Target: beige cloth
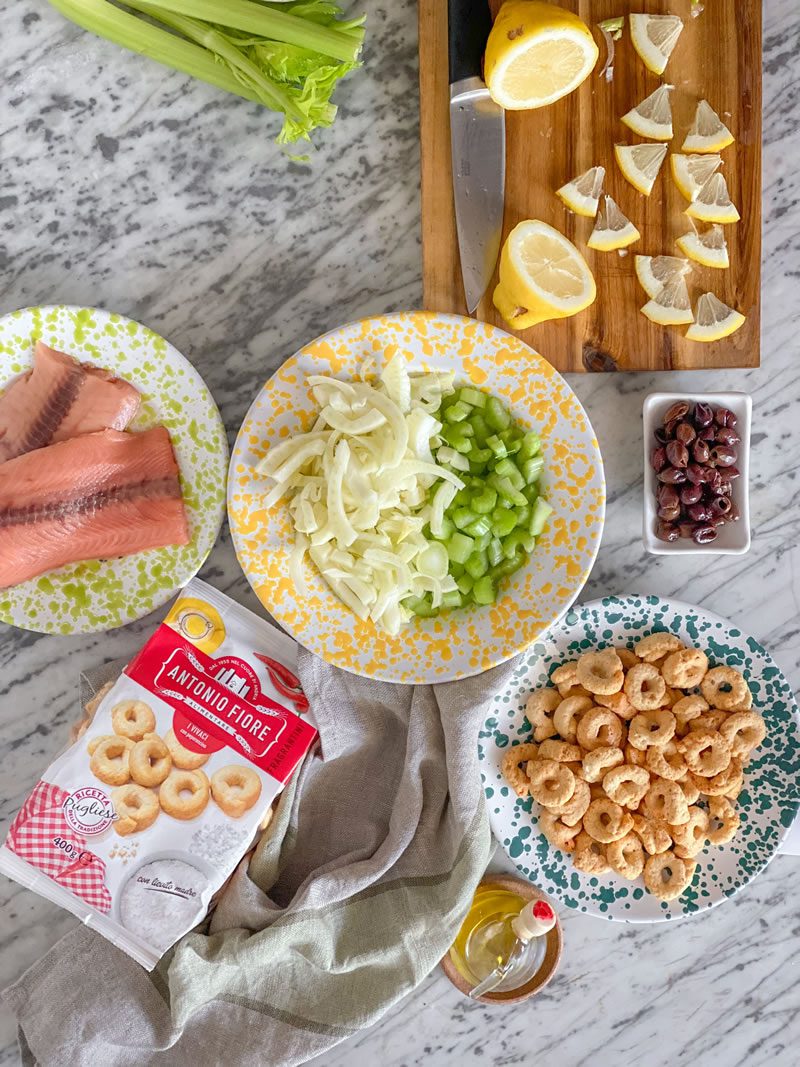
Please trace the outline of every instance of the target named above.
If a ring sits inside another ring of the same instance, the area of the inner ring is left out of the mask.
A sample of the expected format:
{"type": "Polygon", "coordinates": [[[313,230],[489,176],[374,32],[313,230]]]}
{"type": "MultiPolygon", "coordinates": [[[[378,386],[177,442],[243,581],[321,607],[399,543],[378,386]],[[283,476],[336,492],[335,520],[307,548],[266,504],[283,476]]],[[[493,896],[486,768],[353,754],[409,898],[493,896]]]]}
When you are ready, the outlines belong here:
{"type": "MultiPolygon", "coordinates": [[[[486,716],[489,700],[512,671],[511,663],[474,679],[431,687],[398,686],[356,678],[302,651],[298,670],[320,728],[321,750],[311,755],[281,798],[273,823],[249,862],[241,863],[209,923],[184,938],[151,975],[94,932],[78,926],[3,995],[18,1015],[25,1063],[97,1066],[167,1064],[178,1067],[226,1063],[278,1066],[303,1063],[374,1022],[431,971],[451,944],[490,856],[491,842],[477,759],[477,733],[486,716]]],[[[95,690],[106,680],[113,666],[90,679],[95,690]]]]}

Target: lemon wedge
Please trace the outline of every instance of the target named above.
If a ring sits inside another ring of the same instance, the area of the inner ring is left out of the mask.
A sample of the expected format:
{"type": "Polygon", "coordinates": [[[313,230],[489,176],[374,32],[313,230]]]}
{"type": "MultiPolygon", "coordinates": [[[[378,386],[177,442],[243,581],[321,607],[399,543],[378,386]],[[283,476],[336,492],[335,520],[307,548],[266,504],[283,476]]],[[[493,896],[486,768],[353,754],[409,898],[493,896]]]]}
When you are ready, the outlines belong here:
{"type": "Polygon", "coordinates": [[[641,308],[642,313],[653,322],[660,325],[679,325],[693,322],[693,316],[688,292],[684,276],[676,273],[666,285],[641,308]]]}
{"type": "Polygon", "coordinates": [[[599,50],[587,25],[576,15],[552,4],[531,0],[509,0],[501,7],[488,38],[484,64],[484,77],[492,98],[506,110],[532,109],[548,105],[571,92],[590,74],[597,61],[599,50]]]}
{"type": "Polygon", "coordinates": [[[555,193],[572,211],[581,216],[592,217],[596,216],[605,173],[605,167],[597,166],[590,169],[558,189],[555,193]]]}
{"type": "Polygon", "coordinates": [[[690,340],[708,342],[719,340],[730,335],[740,328],[747,319],[744,315],[722,302],[712,293],[703,293],[697,300],[695,321],[686,332],[686,338],[690,340]]]}
{"type": "Polygon", "coordinates": [[[683,21],[680,17],[671,15],[629,14],[629,23],[631,38],[635,49],[649,70],[656,74],[662,74],[683,28],[683,21]]]}
{"type": "Polygon", "coordinates": [[[691,202],[695,200],[701,188],[718,169],[722,163],[721,156],[717,154],[699,155],[686,155],[678,153],[672,153],[670,159],[673,178],[678,188],[684,197],[691,202]]]}
{"type": "Polygon", "coordinates": [[[676,244],[685,255],[704,266],[713,268],[724,269],[729,267],[729,258],[726,240],[722,226],[713,223],[703,234],[695,229],[676,240],[676,244]]]}
{"type": "Polygon", "coordinates": [[[662,288],[671,281],[677,275],[684,276],[691,271],[691,265],[687,259],[679,257],[667,256],[652,256],[635,255],[635,268],[638,279],[648,296],[652,298],[657,296],[662,288]]]}
{"type": "Polygon", "coordinates": [[[510,233],[501,252],[499,270],[499,283],[493,294],[494,305],[508,324],[515,328],[525,328],[546,320],[569,317],[589,306],[595,300],[596,290],[593,275],[579,250],[563,234],[540,220],[527,220],[519,223],[510,233]]]}
{"type": "Polygon", "coordinates": [[[718,115],[705,100],[700,100],[697,105],[694,119],[682,146],[683,152],[710,153],[716,153],[733,143],[734,138],[730,131],[722,122],[718,115]]]}
{"type": "Polygon", "coordinates": [[[621,211],[611,196],[605,195],[594,229],[587,243],[590,248],[600,251],[611,251],[625,248],[640,238],[640,233],[634,225],[621,211]]]}
{"type": "Polygon", "coordinates": [[[669,94],[673,89],[672,85],[663,84],[622,117],[621,121],[635,133],[645,138],[660,141],[670,141],[673,135],[672,115],[669,94]]]}
{"type": "Polygon", "coordinates": [[[727,224],[740,220],[740,214],[730,198],[725,178],[719,173],[714,173],[702,187],[693,203],[687,208],[685,213],[691,217],[703,221],[727,224]]]}
{"type": "Polygon", "coordinates": [[[648,144],[626,145],[616,144],[614,150],[618,165],[624,176],[637,190],[645,195],[649,195],[652,189],[667,152],[667,146],[663,144],[648,144]]]}

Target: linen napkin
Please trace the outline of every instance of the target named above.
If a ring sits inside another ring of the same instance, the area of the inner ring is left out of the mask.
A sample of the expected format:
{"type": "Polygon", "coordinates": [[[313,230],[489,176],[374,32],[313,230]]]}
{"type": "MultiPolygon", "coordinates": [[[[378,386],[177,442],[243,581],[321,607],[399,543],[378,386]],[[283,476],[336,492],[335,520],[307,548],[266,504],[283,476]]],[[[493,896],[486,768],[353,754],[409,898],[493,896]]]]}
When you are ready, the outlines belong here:
{"type": "MultiPolygon", "coordinates": [[[[3,994],[18,1016],[23,1063],[120,1066],[165,1063],[178,1067],[221,1063],[299,1065],[373,1023],[433,969],[452,943],[489,859],[492,847],[477,758],[477,733],[487,714],[489,701],[513,671],[511,662],[473,679],[434,686],[399,686],[354,677],[301,650],[298,669],[320,731],[320,749],[311,754],[281,797],[275,816],[252,856],[240,863],[209,921],[183,938],[150,975],[98,934],[79,926],[3,994]]],[[[120,671],[115,663],[84,679],[84,698],[120,671]]]]}

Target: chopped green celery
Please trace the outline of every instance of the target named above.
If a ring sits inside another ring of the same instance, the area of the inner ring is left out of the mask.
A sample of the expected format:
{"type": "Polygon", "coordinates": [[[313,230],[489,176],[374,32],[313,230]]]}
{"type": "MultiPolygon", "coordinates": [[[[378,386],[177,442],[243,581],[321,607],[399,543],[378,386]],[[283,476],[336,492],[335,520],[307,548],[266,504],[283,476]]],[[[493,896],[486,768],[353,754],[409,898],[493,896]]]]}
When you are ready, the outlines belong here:
{"type": "Polygon", "coordinates": [[[487,555],[485,551],[476,551],[471,554],[465,564],[466,573],[476,580],[487,574],[489,567],[487,555]]]}
{"type": "Polygon", "coordinates": [[[530,534],[535,537],[540,535],[543,531],[549,517],[553,513],[553,508],[547,501],[540,497],[537,500],[533,508],[529,530],[530,534]]]}
{"type": "Polygon", "coordinates": [[[460,423],[464,421],[471,412],[471,407],[459,399],[445,410],[444,415],[444,421],[450,423],[460,423]]]}
{"type": "Polygon", "coordinates": [[[492,432],[488,426],[481,412],[476,410],[471,416],[469,420],[475,432],[475,436],[482,444],[486,439],[492,432]]]}
{"type": "Polygon", "coordinates": [[[544,458],[541,454],[523,462],[522,467],[522,475],[526,484],[531,484],[539,478],[544,466],[544,458]]]}
{"type": "Polygon", "coordinates": [[[490,571],[491,578],[496,581],[515,572],[526,562],[527,558],[525,553],[516,554],[512,559],[505,559],[495,566],[492,567],[490,571]]]}
{"type": "Polygon", "coordinates": [[[528,527],[531,519],[531,509],[529,505],[515,507],[514,511],[516,515],[516,522],[518,527],[528,527]]]}
{"type": "Polygon", "coordinates": [[[487,556],[490,567],[494,567],[504,559],[503,546],[499,538],[493,537],[487,549],[487,556]]]}
{"type": "Polygon", "coordinates": [[[498,493],[509,505],[522,506],[527,503],[527,499],[523,496],[521,492],[514,487],[508,478],[501,477],[494,473],[489,477],[489,483],[496,489],[498,493]]]}
{"type": "Polygon", "coordinates": [[[487,485],[482,488],[480,493],[473,496],[471,500],[471,507],[473,511],[479,514],[490,514],[496,506],[497,498],[496,490],[487,485]]]}
{"type": "Polygon", "coordinates": [[[471,439],[465,432],[461,424],[452,426],[445,426],[441,432],[441,436],[452,448],[461,453],[468,454],[471,449],[471,439]]]}
{"type": "Polygon", "coordinates": [[[456,508],[469,506],[472,498],[472,495],[468,489],[466,488],[457,491],[449,510],[451,511],[456,508]]]}
{"type": "Polygon", "coordinates": [[[514,558],[518,553],[518,549],[522,548],[527,552],[531,551],[534,541],[530,534],[526,531],[516,529],[503,540],[503,549],[505,558],[509,560],[514,558]]]}
{"type": "Polygon", "coordinates": [[[446,545],[449,558],[453,562],[464,565],[474,549],[474,540],[470,537],[457,531],[452,534],[446,545]]]}
{"type": "Polygon", "coordinates": [[[485,475],[486,469],[486,464],[483,462],[476,462],[470,456],[469,461],[470,474],[479,475],[485,475]]]}
{"type": "Polygon", "coordinates": [[[540,495],[540,490],[537,482],[524,487],[522,491],[523,494],[526,498],[529,504],[533,505],[540,495]]]}
{"type": "Polygon", "coordinates": [[[465,507],[456,509],[449,515],[458,530],[465,530],[467,526],[471,525],[478,517],[473,511],[465,507]]]}
{"type": "Polygon", "coordinates": [[[502,477],[507,477],[516,488],[521,488],[524,483],[521,474],[513,460],[509,458],[503,458],[495,465],[495,472],[502,477]],[[518,479],[520,483],[519,487],[516,484],[518,479]]]}
{"type": "Polygon", "coordinates": [[[484,465],[491,459],[493,458],[494,453],[488,448],[477,448],[473,442],[469,457],[470,461],[484,465]]]}
{"type": "Polygon", "coordinates": [[[497,432],[502,431],[508,428],[511,421],[509,412],[503,404],[493,396],[489,396],[483,411],[487,425],[497,432]]]}
{"type": "Polygon", "coordinates": [[[491,528],[489,518],[482,514],[467,526],[463,528],[468,535],[476,538],[480,537],[489,532],[491,528]]]}
{"type": "Polygon", "coordinates": [[[470,594],[473,586],[473,579],[469,574],[465,573],[456,579],[456,583],[461,594],[466,597],[470,594]]]}
{"type": "Polygon", "coordinates": [[[442,520],[442,526],[441,533],[434,540],[445,541],[453,534],[455,528],[453,523],[449,517],[445,515],[442,520]]]}
{"type": "Polygon", "coordinates": [[[487,398],[485,394],[470,387],[462,387],[458,392],[459,399],[465,403],[477,408],[484,408],[487,398]]]}
{"type": "Polygon", "coordinates": [[[541,440],[538,434],[534,431],[530,431],[525,433],[522,441],[521,452],[523,459],[529,459],[538,454],[541,449],[541,440]]]}
{"type": "Polygon", "coordinates": [[[496,596],[494,584],[491,578],[487,576],[483,576],[476,581],[473,587],[472,593],[474,601],[478,604],[485,605],[493,603],[496,596]]]}
{"type": "Polygon", "coordinates": [[[485,551],[492,539],[492,532],[488,532],[475,539],[475,551],[485,551]]]}
{"type": "Polygon", "coordinates": [[[461,593],[457,590],[453,590],[442,594],[441,605],[442,609],[453,609],[461,607],[463,603],[463,599],[461,593]]]}
{"type": "Polygon", "coordinates": [[[492,531],[496,537],[501,539],[510,534],[516,525],[516,514],[510,509],[501,506],[494,509],[492,513],[492,531]]]}
{"type": "Polygon", "coordinates": [[[434,609],[428,597],[425,596],[421,597],[411,597],[407,598],[403,601],[403,605],[414,614],[420,617],[430,618],[438,615],[438,609],[434,609]]]}
{"type": "Polygon", "coordinates": [[[450,575],[456,580],[465,574],[465,570],[463,564],[451,561],[449,568],[450,575]]]}
{"type": "Polygon", "coordinates": [[[486,445],[491,450],[495,457],[502,459],[503,457],[507,456],[507,449],[505,444],[497,435],[492,435],[486,438],[486,445]]]}

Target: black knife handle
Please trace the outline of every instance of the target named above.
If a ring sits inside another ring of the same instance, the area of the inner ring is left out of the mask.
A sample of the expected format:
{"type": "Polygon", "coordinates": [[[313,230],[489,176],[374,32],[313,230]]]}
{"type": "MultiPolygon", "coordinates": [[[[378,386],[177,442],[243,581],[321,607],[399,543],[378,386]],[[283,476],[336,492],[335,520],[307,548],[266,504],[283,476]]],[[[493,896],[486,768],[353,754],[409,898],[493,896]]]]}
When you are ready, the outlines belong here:
{"type": "Polygon", "coordinates": [[[481,76],[483,54],[492,22],[488,0],[448,0],[449,36],[449,78],[450,84],[475,76],[481,76]]]}

